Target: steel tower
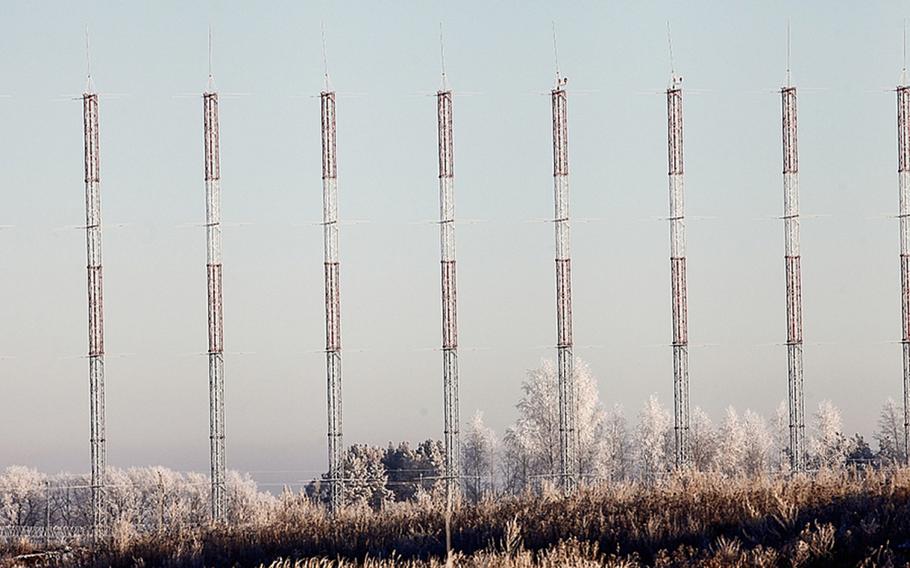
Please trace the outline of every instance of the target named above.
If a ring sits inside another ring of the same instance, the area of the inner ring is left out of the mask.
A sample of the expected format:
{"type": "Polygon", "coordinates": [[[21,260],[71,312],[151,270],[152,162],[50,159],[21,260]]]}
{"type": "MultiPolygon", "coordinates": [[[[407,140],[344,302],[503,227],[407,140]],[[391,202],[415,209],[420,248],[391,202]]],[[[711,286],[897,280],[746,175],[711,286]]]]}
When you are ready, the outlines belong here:
{"type": "Polygon", "coordinates": [[[901,85],[897,89],[898,155],[899,193],[900,265],[902,318],[903,398],[904,427],[903,438],[904,459],[910,461],[910,121],[910,86],[906,85],[906,69],[903,70],[901,85]]]}
{"type": "Polygon", "coordinates": [[[672,335],[674,391],[675,462],[677,469],[686,466],[689,461],[689,389],[686,258],[686,233],[684,213],[683,120],[681,79],[672,73],[670,88],[667,93],[669,200],[672,335]]]}
{"type": "Polygon", "coordinates": [[[460,490],[459,400],[458,393],[457,315],[455,225],[453,134],[453,92],[447,88],[443,73],[443,87],[437,93],[438,156],[440,220],[441,271],[442,329],[444,408],[445,474],[447,506],[451,506],[454,497],[460,490]]]}
{"type": "Polygon", "coordinates": [[[218,108],[218,95],[210,72],[208,87],[203,95],[206,214],[208,327],[208,364],[210,407],[210,435],[211,495],[212,519],[215,524],[224,520],[225,480],[224,384],[222,272],[222,244],[219,129],[218,108]]]}
{"type": "Polygon", "coordinates": [[[88,309],[88,345],[90,405],[91,489],[93,534],[96,539],[105,522],[104,507],[104,493],[106,462],[104,366],[102,239],[102,224],[100,190],[100,161],[98,99],[89,73],[87,89],[83,96],[84,160],[86,215],[87,275],[88,309]]]}
{"type": "Polygon", "coordinates": [[[571,265],[570,254],[568,138],[567,125],[567,94],[564,88],[567,80],[557,73],[557,83],[551,94],[555,216],[554,220],[556,248],[557,361],[559,412],[560,452],[560,475],[564,491],[568,493],[574,490],[578,483],[578,468],[576,418],[572,324],[571,265]]]}
{"type": "Polygon", "coordinates": [[[323,205],[326,338],[326,355],[328,426],[329,485],[330,489],[329,505],[332,512],[340,510],[344,501],[344,478],[343,465],[344,455],[342,431],[342,391],[340,294],[339,269],[337,174],[336,155],[336,115],[335,92],[328,90],[328,80],[325,89],[320,95],[321,114],[323,205]]]}
{"type": "Polygon", "coordinates": [[[788,81],[788,86],[781,88],[782,106],[782,137],[783,155],[785,254],[787,335],[788,369],[790,455],[791,469],[794,473],[805,469],[805,406],[803,390],[803,331],[799,231],[800,225],[797,136],[797,102],[796,87],[790,86],[788,81]]]}

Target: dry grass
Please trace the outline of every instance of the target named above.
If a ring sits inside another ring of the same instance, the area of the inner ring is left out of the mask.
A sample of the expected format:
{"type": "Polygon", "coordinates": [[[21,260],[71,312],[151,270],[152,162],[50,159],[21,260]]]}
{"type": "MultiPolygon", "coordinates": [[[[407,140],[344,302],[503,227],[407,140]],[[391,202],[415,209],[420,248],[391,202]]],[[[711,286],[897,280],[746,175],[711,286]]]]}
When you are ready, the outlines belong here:
{"type": "MultiPolygon", "coordinates": [[[[588,488],[567,499],[550,492],[511,497],[458,508],[453,517],[453,565],[470,567],[707,566],[905,566],[910,560],[910,469],[864,473],[830,472],[794,479],[731,479],[701,474],[680,475],[651,486],[631,483],[588,488]]],[[[433,501],[394,505],[378,513],[367,510],[348,510],[334,519],[301,496],[286,496],[265,522],[250,526],[177,531],[162,535],[138,535],[125,529],[96,558],[105,566],[271,566],[275,568],[326,568],[355,567],[387,568],[445,566],[444,518],[433,501]]],[[[90,557],[77,551],[64,558],[43,558],[30,564],[69,566],[84,565],[90,557]]]]}

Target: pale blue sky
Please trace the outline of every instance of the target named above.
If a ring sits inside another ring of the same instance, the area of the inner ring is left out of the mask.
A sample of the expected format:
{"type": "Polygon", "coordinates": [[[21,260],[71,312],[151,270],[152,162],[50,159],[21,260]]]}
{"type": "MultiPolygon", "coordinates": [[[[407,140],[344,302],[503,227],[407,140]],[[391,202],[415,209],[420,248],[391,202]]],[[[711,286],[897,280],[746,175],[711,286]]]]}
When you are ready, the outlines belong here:
{"type": "Polygon", "coordinates": [[[777,88],[784,79],[787,19],[792,20],[792,75],[799,90],[801,191],[804,213],[828,215],[803,222],[807,401],[810,408],[826,397],[843,409],[846,430],[870,433],[883,399],[900,396],[898,261],[897,205],[894,86],[900,67],[904,2],[587,2],[155,3],[6,1],[0,24],[0,225],[15,225],[0,232],[0,356],[0,409],[0,463],[82,471],[88,468],[88,415],[84,235],[72,227],[83,223],[81,104],[69,99],[85,86],[84,26],[90,25],[94,81],[102,94],[101,115],[109,462],[117,466],[153,464],[206,471],[208,462],[204,233],[192,224],[203,220],[201,89],[205,86],[207,28],[215,28],[215,77],[221,92],[224,239],[227,466],[245,470],[319,470],[325,462],[324,343],[318,113],[316,94],[322,86],[320,22],[326,22],[330,73],[338,93],[338,144],[341,218],[365,222],[343,226],[341,234],[345,433],[347,443],[440,437],[442,423],[438,259],[437,194],[434,91],[439,83],[438,24],[445,21],[447,65],[455,101],[457,216],[480,222],[458,226],[462,417],[479,408],[499,434],[513,419],[524,370],[553,355],[555,328],[552,224],[527,221],[552,217],[549,89],[554,78],[551,21],[557,22],[561,69],[568,76],[572,215],[592,221],[573,225],[575,342],[597,376],[602,398],[634,415],[651,392],[671,404],[668,241],[667,214],[664,89],[669,75],[665,23],[672,23],[676,69],[684,76],[687,213],[689,222],[690,340],[691,350],[691,400],[717,418],[728,403],[771,416],[786,390],[785,331],[781,212],[782,192],[777,88]]]}

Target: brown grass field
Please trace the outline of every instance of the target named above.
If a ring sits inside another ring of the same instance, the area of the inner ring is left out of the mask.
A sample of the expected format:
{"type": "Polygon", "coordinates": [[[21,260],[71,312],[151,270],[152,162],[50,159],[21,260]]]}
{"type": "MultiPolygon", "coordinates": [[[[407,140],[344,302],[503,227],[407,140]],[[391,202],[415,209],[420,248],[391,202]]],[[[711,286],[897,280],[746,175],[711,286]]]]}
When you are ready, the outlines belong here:
{"type": "Polygon", "coordinates": [[[588,487],[565,499],[552,490],[458,506],[451,519],[453,552],[447,562],[444,514],[438,502],[428,499],[416,503],[395,504],[379,512],[367,509],[347,510],[334,518],[301,495],[286,495],[263,521],[243,526],[175,530],[143,535],[126,526],[113,526],[113,537],[94,551],[76,546],[48,551],[24,542],[5,545],[0,566],[153,566],[315,568],[363,566],[377,568],[446,566],[486,567],[789,566],[910,566],[910,468],[885,471],[835,471],[791,479],[728,479],[715,475],[693,473],[674,476],[654,484],[628,483],[588,487]]]}

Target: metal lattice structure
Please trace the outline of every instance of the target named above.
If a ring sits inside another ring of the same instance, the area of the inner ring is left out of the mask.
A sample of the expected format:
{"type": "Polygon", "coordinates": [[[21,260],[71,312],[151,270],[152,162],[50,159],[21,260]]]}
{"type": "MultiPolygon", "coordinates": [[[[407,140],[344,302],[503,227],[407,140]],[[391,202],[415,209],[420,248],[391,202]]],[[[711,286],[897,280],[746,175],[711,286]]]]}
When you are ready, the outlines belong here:
{"type": "Polygon", "coordinates": [[[84,173],[86,209],[87,285],[88,299],[88,346],[90,405],[90,431],[92,524],[93,534],[99,534],[104,524],[104,496],[106,457],[105,418],[104,362],[103,276],[102,263],[102,224],[100,190],[99,112],[98,99],[89,76],[88,86],[83,96],[84,156],[84,173]]]}
{"type": "Polygon", "coordinates": [[[910,464],[910,122],[910,87],[903,82],[897,89],[898,158],[899,196],[900,266],[901,290],[902,324],[903,397],[904,430],[903,435],[904,459],[910,464]]]}
{"type": "Polygon", "coordinates": [[[438,157],[439,179],[441,270],[442,338],[444,402],[444,424],[445,475],[447,506],[451,506],[454,497],[460,490],[459,389],[457,344],[457,312],[454,184],[453,129],[453,92],[443,87],[437,94],[438,157]]]}
{"type": "Polygon", "coordinates": [[[786,297],[789,411],[790,463],[792,472],[804,471],[805,466],[805,409],[803,379],[803,333],[800,255],[800,222],[797,135],[797,101],[796,88],[789,85],[781,89],[782,103],[782,130],[784,197],[784,222],[786,297]]]}
{"type": "Polygon", "coordinates": [[[672,336],[674,396],[675,465],[679,468],[686,466],[690,458],[689,431],[690,426],[687,301],[686,252],[686,232],[684,212],[683,118],[681,80],[674,74],[671,79],[671,85],[667,92],[669,203],[672,336]]]}
{"type": "Polygon", "coordinates": [[[210,74],[209,86],[203,96],[206,211],[208,328],[208,364],[210,411],[210,447],[212,520],[216,523],[223,521],[225,503],[224,364],[222,274],[222,242],[218,97],[210,74]]]}
{"type": "Polygon", "coordinates": [[[573,352],[569,204],[568,132],[567,125],[567,94],[564,88],[565,80],[557,74],[557,86],[551,92],[553,159],[555,214],[554,218],[556,253],[557,368],[558,380],[560,450],[560,475],[564,492],[572,492],[578,484],[578,441],[576,427],[576,411],[573,352]]]}
{"type": "Polygon", "coordinates": [[[320,94],[321,108],[324,251],[327,396],[328,414],[329,504],[332,511],[339,511],[344,501],[342,411],[341,322],[340,310],[337,175],[336,154],[336,115],[335,92],[326,90],[320,94]]]}

